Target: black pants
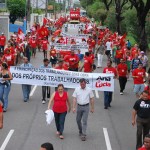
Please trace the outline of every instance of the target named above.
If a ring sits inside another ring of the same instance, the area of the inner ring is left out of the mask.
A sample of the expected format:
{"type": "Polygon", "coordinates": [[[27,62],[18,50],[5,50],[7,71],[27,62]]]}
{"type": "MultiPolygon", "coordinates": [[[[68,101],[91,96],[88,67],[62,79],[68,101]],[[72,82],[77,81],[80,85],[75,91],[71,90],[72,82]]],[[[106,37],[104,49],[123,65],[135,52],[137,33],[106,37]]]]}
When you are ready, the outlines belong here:
{"type": "Polygon", "coordinates": [[[78,72],[78,68],[69,68],[69,71],[74,71],[78,72]]]}
{"type": "Polygon", "coordinates": [[[127,81],[127,77],[123,77],[119,76],[119,80],[120,88],[120,92],[123,92],[125,88],[127,81]]]}
{"type": "Polygon", "coordinates": [[[47,50],[43,50],[44,58],[47,58],[47,50]]]}
{"type": "Polygon", "coordinates": [[[137,141],[136,145],[136,149],[140,148],[140,146],[141,148],[144,142],[142,141],[144,141],[144,137],[149,133],[150,129],[150,118],[148,119],[144,119],[139,117],[138,116],[136,121],[137,123],[137,132],[136,143],[137,141]]]}
{"type": "Polygon", "coordinates": [[[4,51],[4,46],[0,45],[0,53],[3,53],[4,51]]]}
{"type": "Polygon", "coordinates": [[[46,92],[47,94],[47,98],[50,98],[50,87],[46,86],[42,86],[42,100],[45,100],[46,96],[46,92]]]}
{"type": "Polygon", "coordinates": [[[60,131],[60,135],[64,134],[63,133],[64,127],[65,119],[67,112],[62,113],[58,113],[54,112],[55,120],[56,128],[59,133],[60,131]]]}

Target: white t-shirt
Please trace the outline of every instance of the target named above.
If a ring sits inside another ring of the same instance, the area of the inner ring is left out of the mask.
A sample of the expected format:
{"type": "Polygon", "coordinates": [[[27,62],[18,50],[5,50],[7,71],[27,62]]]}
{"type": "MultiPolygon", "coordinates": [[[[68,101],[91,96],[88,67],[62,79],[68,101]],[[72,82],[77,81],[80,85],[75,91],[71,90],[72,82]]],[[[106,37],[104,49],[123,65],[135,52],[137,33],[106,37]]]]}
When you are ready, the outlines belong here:
{"type": "Polygon", "coordinates": [[[112,49],[111,45],[112,47],[112,42],[108,42],[110,41],[106,42],[106,49],[108,50],[112,50],[112,49]]]}
{"type": "Polygon", "coordinates": [[[92,89],[91,89],[87,87],[84,89],[80,88],[82,87],[77,87],[79,88],[76,88],[72,96],[76,98],[77,99],[77,103],[80,105],[84,105],[89,103],[90,102],[90,98],[93,98],[94,96],[92,89]]]}

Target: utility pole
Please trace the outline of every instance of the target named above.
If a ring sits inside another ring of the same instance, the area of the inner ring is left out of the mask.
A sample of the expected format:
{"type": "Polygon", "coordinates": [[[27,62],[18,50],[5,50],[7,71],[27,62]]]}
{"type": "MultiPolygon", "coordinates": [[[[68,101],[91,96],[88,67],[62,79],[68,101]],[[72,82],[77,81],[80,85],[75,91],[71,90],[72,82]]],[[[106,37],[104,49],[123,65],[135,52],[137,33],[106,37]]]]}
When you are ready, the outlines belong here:
{"type": "Polygon", "coordinates": [[[38,0],[36,0],[36,9],[38,9],[38,0]]]}
{"type": "Polygon", "coordinates": [[[29,23],[30,22],[30,18],[31,8],[31,0],[27,0],[26,7],[26,19],[29,23]]]}
{"type": "Polygon", "coordinates": [[[48,0],[46,0],[45,5],[45,17],[47,17],[48,9],[48,0]]]}

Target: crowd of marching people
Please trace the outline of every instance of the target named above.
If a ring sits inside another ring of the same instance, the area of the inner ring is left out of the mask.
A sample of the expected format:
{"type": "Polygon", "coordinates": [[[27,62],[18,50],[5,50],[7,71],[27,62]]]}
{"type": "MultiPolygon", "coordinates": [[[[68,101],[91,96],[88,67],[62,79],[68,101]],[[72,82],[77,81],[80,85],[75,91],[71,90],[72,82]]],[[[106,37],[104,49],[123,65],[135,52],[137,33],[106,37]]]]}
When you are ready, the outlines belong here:
{"type": "MultiPolygon", "coordinates": [[[[150,99],[150,87],[149,89],[150,81],[148,77],[148,86],[145,87],[146,77],[146,70],[150,78],[150,68],[148,71],[148,58],[145,52],[141,50],[136,43],[133,47],[131,42],[126,39],[126,33],[122,36],[117,33],[118,32],[112,33],[107,27],[101,29],[88,19],[81,19],[84,26],[80,26],[78,30],[78,34],[88,35],[88,38],[82,38],[80,42],[81,45],[88,45],[88,50],[83,54],[80,49],[74,49],[63,51],[55,50],[55,43],[65,45],[65,44],[76,45],[77,43],[76,38],[72,38],[67,44],[62,32],[62,28],[65,27],[65,33],[68,32],[67,18],[61,16],[56,22],[49,21],[45,18],[41,27],[37,24],[33,25],[32,29],[28,31],[26,35],[20,34],[21,30],[11,35],[7,42],[5,34],[1,32],[0,39],[0,99],[2,103],[2,107],[0,104],[0,128],[3,128],[2,121],[3,120],[2,111],[6,113],[8,106],[8,98],[11,87],[11,81],[13,78],[9,70],[10,66],[20,65],[22,67],[33,67],[29,60],[36,59],[36,52],[43,51],[43,65],[39,66],[42,68],[50,68],[73,71],[82,71],[88,73],[92,73],[97,68],[103,68],[103,73],[114,73],[114,78],[119,80],[120,90],[120,95],[123,95],[129,77],[133,77],[134,91],[135,96],[138,100],[133,107],[132,118],[132,125],[135,125],[137,115],[137,142],[136,149],[140,148],[143,144],[142,140],[142,136],[150,140],[149,136],[145,136],[149,133],[150,125],[150,101],[146,101],[150,99]],[[107,66],[104,66],[103,58],[105,54],[107,57],[107,66]]],[[[50,109],[53,101],[54,101],[53,111],[54,111],[57,133],[62,140],[64,138],[63,133],[65,117],[67,113],[66,112],[71,110],[71,105],[68,99],[68,94],[62,84],[59,84],[56,91],[50,97],[50,87],[42,86],[42,103],[45,104],[46,98],[50,98],[48,109],[50,109]],[[63,101],[62,102],[60,106],[59,101],[63,101]]],[[[77,106],[77,118],[76,118],[79,130],[79,134],[83,134],[81,140],[86,141],[86,135],[87,121],[89,109],[89,103],[91,103],[91,112],[94,112],[94,96],[91,90],[87,88],[85,92],[86,82],[83,78],[80,82],[80,88],[76,89],[73,94],[74,99],[73,104],[73,112],[76,112],[76,108],[77,106]],[[84,124],[82,129],[81,121],[82,117],[84,124]],[[78,97],[84,93],[85,98],[78,97]]],[[[104,91],[104,109],[109,109],[111,106],[113,92],[108,91],[104,91]]],[[[22,85],[24,103],[28,101],[31,89],[31,85],[22,85]]],[[[150,150],[145,148],[144,150],[150,150]]]]}

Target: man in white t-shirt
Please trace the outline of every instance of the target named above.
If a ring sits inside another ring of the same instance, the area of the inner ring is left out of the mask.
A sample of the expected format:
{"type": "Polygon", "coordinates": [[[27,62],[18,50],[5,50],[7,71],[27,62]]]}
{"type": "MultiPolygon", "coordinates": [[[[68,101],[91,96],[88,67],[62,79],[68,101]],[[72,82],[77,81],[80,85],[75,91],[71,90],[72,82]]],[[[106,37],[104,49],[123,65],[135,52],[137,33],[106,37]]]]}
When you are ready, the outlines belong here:
{"type": "Polygon", "coordinates": [[[94,110],[94,96],[93,92],[90,88],[86,87],[86,81],[83,77],[81,80],[80,78],[80,87],[76,88],[73,94],[74,99],[73,100],[73,113],[75,113],[76,111],[76,106],[77,104],[77,114],[76,119],[79,131],[79,135],[81,136],[81,140],[84,141],[86,140],[86,136],[87,122],[89,111],[89,104],[91,104],[90,110],[93,114],[94,110]],[[81,122],[82,119],[82,124],[81,122]]]}
{"type": "Polygon", "coordinates": [[[109,59],[112,53],[112,43],[109,38],[105,45],[106,47],[106,54],[109,59]]]}

